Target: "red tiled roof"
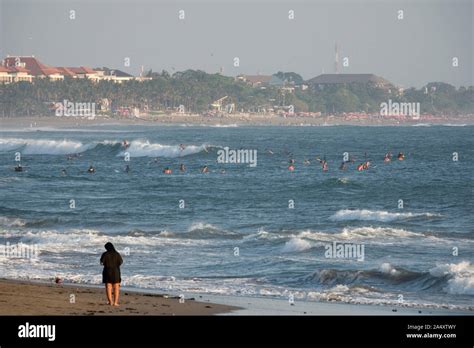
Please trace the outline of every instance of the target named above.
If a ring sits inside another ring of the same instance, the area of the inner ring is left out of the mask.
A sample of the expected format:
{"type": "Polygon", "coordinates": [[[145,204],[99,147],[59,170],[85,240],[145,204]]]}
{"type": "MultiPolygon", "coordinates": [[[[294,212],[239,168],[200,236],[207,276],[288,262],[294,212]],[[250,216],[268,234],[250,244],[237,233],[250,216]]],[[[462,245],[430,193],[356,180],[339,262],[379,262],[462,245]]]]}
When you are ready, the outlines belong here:
{"type": "Polygon", "coordinates": [[[56,67],[57,70],[61,73],[66,76],[68,76],[72,77],[76,75],[76,73],[69,68],[65,67],[56,67]]]}
{"type": "Polygon", "coordinates": [[[83,66],[80,67],[86,72],[84,73],[90,74],[94,74],[96,73],[95,70],[94,70],[91,68],[83,66]]]}
{"type": "Polygon", "coordinates": [[[31,72],[27,69],[19,66],[18,67],[8,68],[13,72],[24,72],[29,73],[31,72]]]}
{"type": "Polygon", "coordinates": [[[21,67],[5,67],[0,65],[0,72],[6,72],[10,73],[23,72],[30,73],[28,69],[21,67]]]}
{"type": "Polygon", "coordinates": [[[65,75],[72,76],[70,77],[75,76],[79,74],[93,74],[96,72],[92,69],[87,67],[80,66],[82,67],[56,67],[57,71],[58,70],[65,75]]]}
{"type": "Polygon", "coordinates": [[[61,73],[58,69],[46,65],[40,62],[34,57],[6,57],[3,64],[7,67],[16,67],[17,60],[25,64],[26,69],[30,71],[33,76],[39,76],[43,75],[47,76],[52,74],[61,73]]]}

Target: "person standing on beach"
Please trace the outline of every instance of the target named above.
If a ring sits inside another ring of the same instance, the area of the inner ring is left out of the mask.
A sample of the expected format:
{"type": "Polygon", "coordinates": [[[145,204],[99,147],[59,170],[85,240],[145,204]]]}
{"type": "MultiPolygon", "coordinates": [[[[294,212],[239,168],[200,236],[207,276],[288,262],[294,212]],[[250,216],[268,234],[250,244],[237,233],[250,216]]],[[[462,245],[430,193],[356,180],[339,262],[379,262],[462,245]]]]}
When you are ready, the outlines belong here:
{"type": "Polygon", "coordinates": [[[100,262],[104,267],[102,275],[104,280],[102,281],[105,285],[107,299],[109,305],[118,306],[121,277],[120,268],[123,262],[121,255],[116,251],[112,243],[108,242],[104,246],[107,251],[103,253],[100,259],[100,262]],[[113,297],[112,294],[112,289],[113,291],[113,297]]]}

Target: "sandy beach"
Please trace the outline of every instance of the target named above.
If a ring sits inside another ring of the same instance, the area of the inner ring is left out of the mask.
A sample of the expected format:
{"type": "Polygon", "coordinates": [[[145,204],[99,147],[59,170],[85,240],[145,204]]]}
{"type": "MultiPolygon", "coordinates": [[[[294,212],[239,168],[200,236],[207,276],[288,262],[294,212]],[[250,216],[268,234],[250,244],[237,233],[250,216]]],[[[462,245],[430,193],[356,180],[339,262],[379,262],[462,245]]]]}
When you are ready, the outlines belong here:
{"type": "Polygon", "coordinates": [[[78,315],[83,316],[102,315],[212,315],[229,312],[238,308],[231,306],[199,302],[192,299],[185,299],[184,303],[180,303],[179,298],[156,294],[134,292],[126,290],[121,290],[120,306],[114,307],[106,304],[105,291],[100,287],[90,287],[58,284],[49,284],[32,282],[5,280],[0,280],[0,315],[78,315]],[[69,301],[74,296],[75,301],[69,301]]]}
{"type": "Polygon", "coordinates": [[[402,123],[392,119],[350,120],[345,120],[341,117],[330,116],[326,117],[304,117],[300,116],[286,117],[275,115],[231,115],[224,117],[211,117],[199,115],[185,115],[174,114],[170,115],[162,115],[158,117],[113,118],[100,116],[90,119],[83,117],[56,117],[52,116],[44,117],[22,117],[0,118],[0,129],[21,129],[30,128],[39,130],[46,127],[65,128],[74,127],[84,127],[98,125],[179,125],[202,126],[222,126],[226,127],[239,126],[322,126],[347,125],[370,126],[389,126],[387,125],[399,126],[421,124],[473,124],[473,119],[466,116],[453,119],[449,119],[434,122],[421,119],[402,123]]]}
{"type": "Polygon", "coordinates": [[[113,307],[106,304],[104,290],[100,287],[69,284],[50,284],[38,282],[18,281],[2,279],[0,283],[0,315],[76,315],[80,316],[109,315],[127,316],[132,315],[172,316],[177,315],[314,315],[369,315],[389,316],[408,315],[473,315],[472,311],[443,308],[422,308],[381,305],[373,305],[321,302],[296,301],[292,304],[285,300],[280,299],[256,297],[195,294],[181,304],[177,296],[153,293],[132,291],[125,288],[121,292],[121,306],[113,307]],[[75,303],[70,302],[71,295],[75,295],[75,303]]]}

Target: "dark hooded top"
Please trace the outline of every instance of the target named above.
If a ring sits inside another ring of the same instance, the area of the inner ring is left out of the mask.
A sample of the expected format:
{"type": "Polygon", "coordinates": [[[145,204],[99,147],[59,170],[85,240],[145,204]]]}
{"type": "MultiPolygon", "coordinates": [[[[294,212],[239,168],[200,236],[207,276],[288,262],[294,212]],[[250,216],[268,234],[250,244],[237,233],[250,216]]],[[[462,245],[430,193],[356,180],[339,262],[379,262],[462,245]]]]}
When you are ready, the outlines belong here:
{"type": "Polygon", "coordinates": [[[107,251],[103,253],[100,259],[101,263],[104,267],[102,275],[103,277],[102,283],[120,283],[121,279],[120,266],[123,262],[121,255],[116,251],[112,243],[109,242],[105,244],[105,248],[107,251]]]}

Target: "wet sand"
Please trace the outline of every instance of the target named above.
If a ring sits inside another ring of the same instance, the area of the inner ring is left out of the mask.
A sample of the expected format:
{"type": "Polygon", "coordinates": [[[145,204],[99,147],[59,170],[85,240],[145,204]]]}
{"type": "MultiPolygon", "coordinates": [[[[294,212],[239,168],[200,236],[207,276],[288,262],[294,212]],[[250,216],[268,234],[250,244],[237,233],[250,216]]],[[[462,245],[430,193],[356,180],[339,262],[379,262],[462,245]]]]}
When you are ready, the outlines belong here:
{"type": "Polygon", "coordinates": [[[184,303],[180,303],[179,297],[171,297],[165,298],[166,295],[136,292],[122,290],[120,294],[120,306],[116,307],[106,304],[105,290],[100,287],[92,287],[57,284],[50,284],[22,281],[0,280],[0,315],[78,315],[83,316],[106,315],[163,315],[167,316],[178,315],[211,315],[228,313],[239,308],[226,305],[199,302],[192,299],[184,299],[184,303]],[[72,297],[76,301],[71,301],[72,297]]]}

